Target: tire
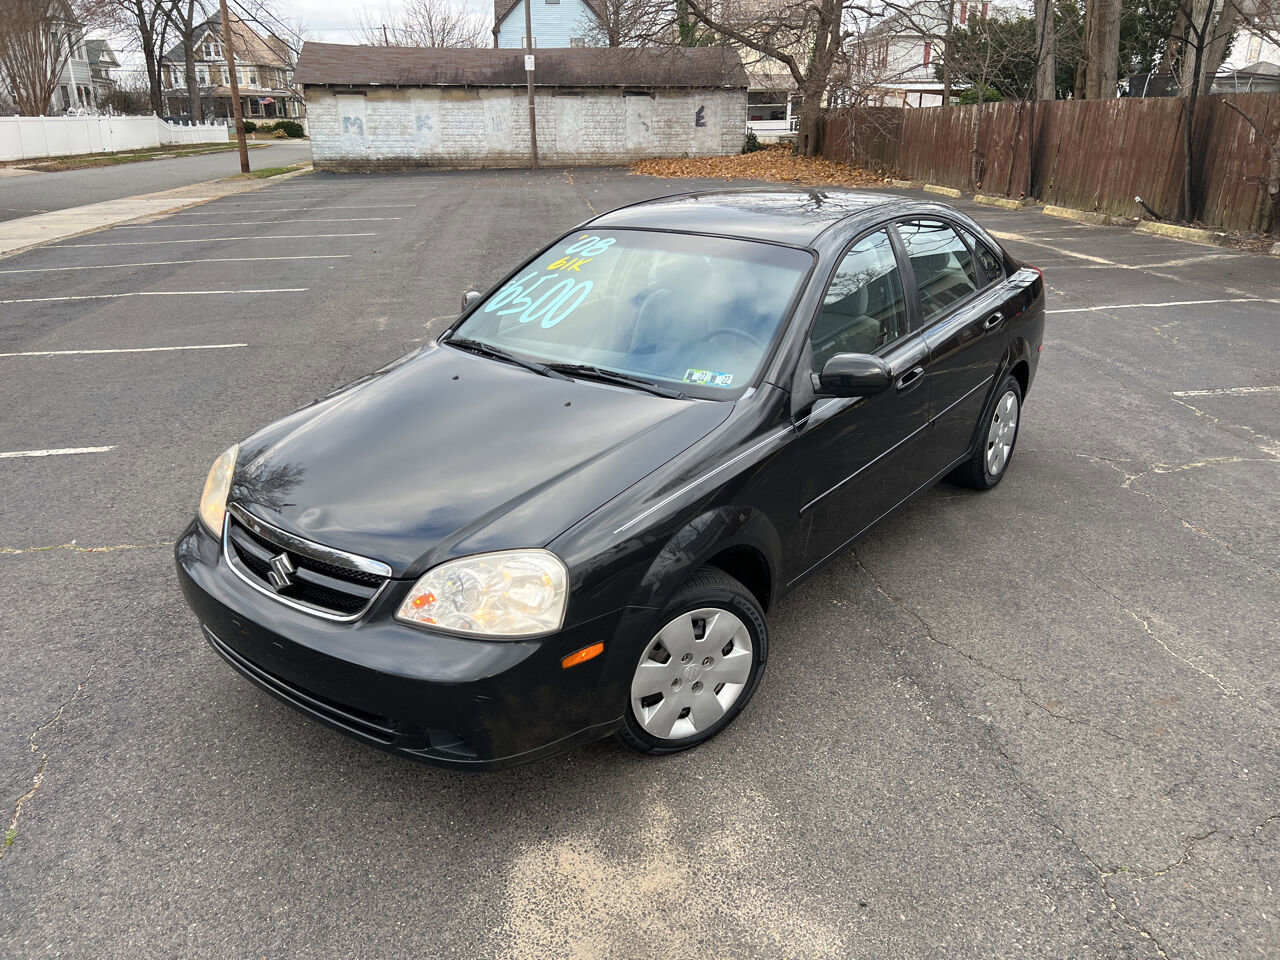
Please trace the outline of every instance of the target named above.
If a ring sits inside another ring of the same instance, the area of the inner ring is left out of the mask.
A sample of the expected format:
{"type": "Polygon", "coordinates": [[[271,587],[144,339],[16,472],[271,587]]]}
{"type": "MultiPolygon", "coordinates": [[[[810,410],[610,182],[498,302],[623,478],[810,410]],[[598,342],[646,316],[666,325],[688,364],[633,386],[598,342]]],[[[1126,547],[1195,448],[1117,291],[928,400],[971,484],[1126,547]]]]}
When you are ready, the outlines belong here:
{"type": "Polygon", "coordinates": [[[674,753],[694,747],[723,731],[749,702],[760,681],[767,656],[767,625],[759,602],[740,582],[717,568],[703,567],[678,589],[658,621],[660,628],[639,654],[627,689],[623,724],[616,736],[621,743],[639,752],[654,755],[674,753]]]}
{"type": "Polygon", "coordinates": [[[949,477],[955,484],[979,490],[988,490],[995,487],[1006,473],[1013,456],[1021,420],[1022,391],[1017,379],[1010,375],[1005,378],[996,394],[997,400],[983,422],[985,430],[980,431],[980,439],[969,460],[954,470],[949,477]]]}

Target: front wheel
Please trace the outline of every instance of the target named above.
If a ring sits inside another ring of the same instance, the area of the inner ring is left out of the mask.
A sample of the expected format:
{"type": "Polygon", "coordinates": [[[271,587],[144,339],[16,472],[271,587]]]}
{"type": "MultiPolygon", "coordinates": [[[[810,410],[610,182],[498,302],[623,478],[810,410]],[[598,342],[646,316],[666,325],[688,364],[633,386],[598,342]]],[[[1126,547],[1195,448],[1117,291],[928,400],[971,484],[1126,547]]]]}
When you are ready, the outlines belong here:
{"type": "Polygon", "coordinates": [[[950,476],[954,483],[980,490],[990,490],[999,483],[1006,471],[1013,454],[1019,429],[1022,394],[1020,384],[1014,376],[1007,376],[1002,383],[984,432],[969,461],[957,468],[950,476]]]}
{"type": "Polygon", "coordinates": [[[758,601],[740,582],[716,568],[699,569],[676,593],[660,620],[662,626],[642,650],[633,672],[623,724],[618,733],[619,741],[640,752],[656,755],[675,752],[698,745],[724,730],[747,704],[759,683],[767,654],[767,627],[758,601]]]}

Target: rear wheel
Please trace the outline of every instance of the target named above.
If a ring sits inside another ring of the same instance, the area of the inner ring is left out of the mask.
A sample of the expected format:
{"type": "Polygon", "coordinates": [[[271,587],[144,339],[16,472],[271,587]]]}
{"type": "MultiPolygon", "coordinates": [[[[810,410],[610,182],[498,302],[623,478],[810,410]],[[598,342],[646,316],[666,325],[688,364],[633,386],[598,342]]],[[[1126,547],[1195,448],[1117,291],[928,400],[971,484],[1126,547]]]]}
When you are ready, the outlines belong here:
{"type": "Polygon", "coordinates": [[[1021,388],[1016,378],[1007,375],[996,395],[997,399],[988,419],[980,441],[969,460],[951,473],[950,479],[958,484],[980,490],[990,489],[998,484],[1006,472],[1014,451],[1020,422],[1021,388]]]}
{"type": "Polygon", "coordinates": [[[767,652],[767,629],[758,601],[740,582],[716,568],[699,569],[677,592],[660,619],[661,627],[642,651],[633,671],[623,725],[617,737],[630,748],[649,754],[665,754],[687,749],[711,738],[727,727],[751,698],[760,680],[767,652]]]}

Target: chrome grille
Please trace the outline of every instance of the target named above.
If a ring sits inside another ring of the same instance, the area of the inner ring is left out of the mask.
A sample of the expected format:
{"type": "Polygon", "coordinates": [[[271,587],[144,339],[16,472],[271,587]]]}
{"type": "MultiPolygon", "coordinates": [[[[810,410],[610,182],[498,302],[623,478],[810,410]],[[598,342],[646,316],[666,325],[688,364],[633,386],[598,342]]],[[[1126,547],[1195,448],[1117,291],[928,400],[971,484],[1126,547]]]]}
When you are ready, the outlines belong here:
{"type": "Polygon", "coordinates": [[[270,526],[234,504],[229,504],[224,532],[224,552],[228,563],[241,579],[260,591],[284,603],[312,614],[330,619],[347,621],[359,619],[390,580],[391,569],[384,564],[307,541],[270,526]]]}

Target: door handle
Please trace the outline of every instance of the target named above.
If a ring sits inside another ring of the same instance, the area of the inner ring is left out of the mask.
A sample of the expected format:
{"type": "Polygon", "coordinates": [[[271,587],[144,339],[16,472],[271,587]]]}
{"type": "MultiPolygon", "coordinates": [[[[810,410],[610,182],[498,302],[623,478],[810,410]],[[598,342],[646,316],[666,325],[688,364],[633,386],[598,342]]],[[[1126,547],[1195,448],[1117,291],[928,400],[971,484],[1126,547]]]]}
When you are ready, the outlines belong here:
{"type": "Polygon", "coordinates": [[[1004,316],[1002,312],[996,312],[985,321],[983,329],[986,331],[992,330],[999,326],[1004,320],[1004,316]]]}
{"type": "Polygon", "coordinates": [[[910,390],[916,386],[922,381],[924,370],[923,366],[917,366],[909,370],[897,378],[895,384],[896,390],[900,393],[904,393],[910,390]]]}

